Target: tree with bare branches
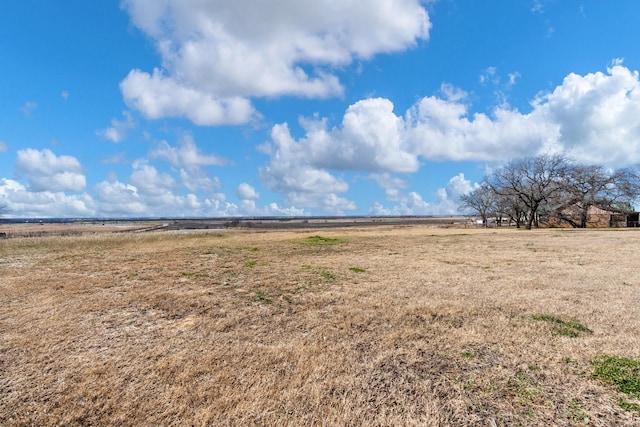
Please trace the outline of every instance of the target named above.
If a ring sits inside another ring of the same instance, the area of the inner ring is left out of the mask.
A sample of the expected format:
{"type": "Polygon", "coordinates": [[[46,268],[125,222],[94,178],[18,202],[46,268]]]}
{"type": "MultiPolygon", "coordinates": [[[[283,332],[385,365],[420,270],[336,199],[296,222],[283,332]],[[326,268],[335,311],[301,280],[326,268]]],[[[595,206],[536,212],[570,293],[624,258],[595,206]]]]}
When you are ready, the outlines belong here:
{"type": "Polygon", "coordinates": [[[526,213],[527,211],[525,206],[521,199],[514,193],[505,192],[501,195],[497,196],[497,209],[499,217],[505,216],[509,218],[509,223],[515,223],[516,227],[519,228],[526,222],[526,213]]]}
{"type": "Polygon", "coordinates": [[[468,209],[477,214],[481,217],[483,225],[487,227],[487,219],[491,216],[497,214],[498,210],[497,196],[489,186],[485,183],[484,183],[469,193],[461,196],[460,199],[460,204],[463,209],[468,209]]]}
{"type": "Polygon", "coordinates": [[[531,229],[534,223],[538,226],[538,215],[540,207],[551,201],[556,195],[562,192],[563,188],[562,184],[569,170],[569,163],[564,155],[540,155],[536,157],[530,157],[512,161],[488,177],[487,184],[497,196],[516,203],[519,208],[523,210],[527,229],[531,229]]]}
{"type": "Polygon", "coordinates": [[[636,172],[630,169],[623,169],[610,171],[601,166],[593,165],[571,165],[563,183],[563,188],[554,202],[553,211],[562,220],[577,228],[586,228],[590,207],[596,207],[612,212],[627,213],[632,210],[632,204],[640,195],[640,178],[636,172]],[[571,214],[572,211],[579,211],[578,218],[574,218],[571,214]]]}
{"type": "Polygon", "coordinates": [[[632,169],[609,170],[602,166],[578,164],[563,155],[541,155],[511,161],[488,176],[481,186],[460,199],[462,208],[472,210],[480,215],[485,225],[489,216],[507,216],[519,227],[523,224],[530,229],[546,219],[556,218],[575,227],[586,228],[591,208],[596,207],[606,211],[623,214],[627,214],[633,210],[632,204],[640,198],[640,172],[632,169]]]}

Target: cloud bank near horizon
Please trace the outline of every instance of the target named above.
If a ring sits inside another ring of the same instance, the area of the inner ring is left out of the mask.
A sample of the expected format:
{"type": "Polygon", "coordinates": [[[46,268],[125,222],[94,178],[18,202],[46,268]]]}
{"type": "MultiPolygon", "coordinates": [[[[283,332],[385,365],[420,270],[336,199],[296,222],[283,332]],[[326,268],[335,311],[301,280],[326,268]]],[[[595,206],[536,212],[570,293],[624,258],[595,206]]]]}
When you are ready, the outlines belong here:
{"type": "Polygon", "coordinates": [[[635,166],[640,162],[640,82],[638,73],[616,62],[604,72],[597,72],[584,75],[570,74],[553,91],[539,94],[531,103],[531,111],[523,113],[506,105],[496,107],[492,114],[472,113],[464,92],[458,89],[454,98],[431,96],[422,98],[402,114],[397,114],[390,99],[378,98],[363,99],[348,107],[338,125],[330,126],[328,118],[301,118],[304,135],[295,139],[286,123],[274,125],[268,142],[259,147],[270,158],[258,173],[265,188],[285,196],[287,208],[272,204],[258,207],[259,195],[249,184],[240,186],[238,193],[243,201],[240,205],[226,202],[218,179],[209,175],[204,168],[230,167],[222,157],[202,152],[190,134],[180,136],[176,147],[163,140],[149,154],[150,159],[169,162],[176,174],[161,173],[147,160],[134,161],[128,183],[107,179],[85,193],[86,180],[79,159],[64,155],[58,156],[48,149],[19,151],[15,167],[26,180],[26,186],[15,180],[3,179],[0,183],[0,193],[11,207],[32,206],[25,212],[46,217],[48,210],[37,210],[47,202],[57,204],[77,214],[92,215],[100,211],[120,215],[141,215],[161,211],[176,214],[184,210],[205,215],[275,215],[302,214],[308,209],[318,209],[331,214],[346,214],[356,209],[355,203],[345,196],[351,185],[342,175],[345,171],[360,173],[377,183],[387,196],[388,208],[379,203],[368,208],[371,213],[435,214],[456,212],[450,198],[474,187],[460,175],[451,177],[459,182],[456,191],[444,191],[439,203],[423,204],[416,193],[402,194],[404,187],[398,175],[416,173],[425,160],[473,161],[495,163],[518,157],[564,152],[579,161],[615,167],[635,166]],[[196,194],[201,189],[206,196],[196,194]]]}

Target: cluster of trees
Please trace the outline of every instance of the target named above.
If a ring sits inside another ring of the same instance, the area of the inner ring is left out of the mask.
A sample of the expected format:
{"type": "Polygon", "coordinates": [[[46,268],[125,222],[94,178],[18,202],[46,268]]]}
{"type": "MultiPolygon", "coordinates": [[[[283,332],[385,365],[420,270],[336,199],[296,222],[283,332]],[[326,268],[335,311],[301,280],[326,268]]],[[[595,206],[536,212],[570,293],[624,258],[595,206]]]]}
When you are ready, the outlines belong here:
{"type": "Polygon", "coordinates": [[[631,212],[633,208],[632,203],[640,197],[640,177],[634,169],[609,170],[601,166],[579,164],[563,155],[542,155],[514,160],[487,176],[480,186],[468,194],[461,197],[461,207],[479,215],[486,226],[487,218],[507,219],[515,223],[518,228],[524,225],[527,229],[539,226],[542,221],[554,220],[568,223],[577,228],[586,228],[588,219],[588,213],[591,207],[597,207],[609,211],[623,213],[631,212]]]}

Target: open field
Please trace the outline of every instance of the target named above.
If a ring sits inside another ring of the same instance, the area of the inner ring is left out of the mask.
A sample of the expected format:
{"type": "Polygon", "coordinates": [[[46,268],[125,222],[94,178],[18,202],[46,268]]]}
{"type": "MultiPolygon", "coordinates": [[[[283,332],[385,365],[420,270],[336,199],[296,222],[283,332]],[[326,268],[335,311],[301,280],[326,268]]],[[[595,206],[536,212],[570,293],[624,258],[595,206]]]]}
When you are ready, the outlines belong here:
{"type": "Polygon", "coordinates": [[[18,219],[8,220],[4,224],[0,222],[0,238],[59,236],[64,236],[110,232],[178,231],[185,230],[244,229],[292,230],[376,226],[422,225],[461,226],[473,227],[471,218],[463,216],[447,216],[357,217],[293,217],[271,218],[207,218],[185,219],[176,218],[154,219],[119,219],[114,220],[86,219],[79,219],[38,220],[27,222],[18,219]]]}
{"type": "Polygon", "coordinates": [[[0,425],[87,425],[448,426],[640,426],[639,396],[626,394],[595,377],[593,362],[603,355],[640,359],[640,233],[636,230],[535,230],[454,228],[380,225],[371,227],[181,233],[103,233],[0,240],[0,425]]]}

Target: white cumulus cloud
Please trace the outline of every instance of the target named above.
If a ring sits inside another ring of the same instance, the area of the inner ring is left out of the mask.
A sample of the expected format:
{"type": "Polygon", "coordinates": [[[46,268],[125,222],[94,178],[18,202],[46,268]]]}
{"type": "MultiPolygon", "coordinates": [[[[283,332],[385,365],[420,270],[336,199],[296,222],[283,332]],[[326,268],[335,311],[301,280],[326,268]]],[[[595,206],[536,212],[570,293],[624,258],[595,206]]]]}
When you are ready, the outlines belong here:
{"type": "Polygon", "coordinates": [[[385,192],[387,200],[394,201],[398,201],[400,195],[400,191],[408,187],[408,184],[403,180],[399,178],[395,177],[388,173],[379,173],[375,174],[371,174],[369,178],[377,183],[385,192]]]}
{"type": "Polygon", "coordinates": [[[172,192],[177,186],[175,179],[169,174],[159,172],[154,166],[150,165],[145,161],[136,161],[133,165],[133,171],[130,177],[130,182],[137,190],[141,194],[148,197],[157,197],[161,198],[165,196],[170,196],[172,192]]]}
{"type": "Polygon", "coordinates": [[[600,72],[590,73],[586,75],[570,74],[564,80],[553,92],[540,96],[534,103],[533,120],[539,120],[554,124],[557,130],[556,143],[577,159],[585,162],[615,166],[625,166],[640,163],[640,83],[638,71],[633,71],[621,65],[620,61],[615,61],[613,66],[607,69],[606,73],[600,72]]]}
{"type": "Polygon", "coordinates": [[[292,136],[287,123],[274,126],[271,133],[271,142],[263,150],[271,155],[271,161],[259,171],[264,185],[273,191],[286,194],[289,200],[295,201],[297,205],[308,207],[322,206],[327,212],[355,210],[355,204],[336,195],[348,191],[349,185],[331,171],[367,171],[377,174],[391,172],[416,172],[420,165],[417,155],[410,152],[410,146],[407,142],[405,124],[402,118],[393,114],[393,105],[389,100],[378,98],[361,100],[349,107],[345,113],[340,126],[329,129],[327,119],[302,119],[301,124],[306,132],[305,136],[297,140],[292,136]]]}
{"type": "Polygon", "coordinates": [[[82,191],[86,186],[86,178],[82,172],[82,168],[79,161],[75,157],[69,156],[56,156],[50,149],[37,150],[28,148],[28,149],[19,150],[17,154],[16,169],[27,176],[31,191],[82,191]]]}
{"type": "Polygon", "coordinates": [[[317,120],[303,119],[301,122],[307,134],[298,141],[294,141],[290,134],[287,126],[276,126],[272,135],[273,141],[281,153],[299,157],[315,167],[337,170],[357,170],[375,172],[416,172],[420,166],[416,155],[408,151],[409,147],[404,138],[405,132],[403,119],[393,114],[393,104],[389,100],[378,98],[361,100],[350,106],[345,113],[340,127],[328,129],[326,120],[317,120]]]}
{"type": "Polygon", "coordinates": [[[194,192],[201,189],[210,194],[222,187],[218,177],[211,177],[204,168],[207,166],[221,166],[226,165],[227,161],[223,158],[215,155],[202,153],[196,144],[192,134],[187,131],[181,134],[178,142],[179,146],[171,146],[167,141],[161,141],[156,149],[150,152],[151,159],[162,159],[167,161],[176,168],[178,168],[182,184],[190,190],[194,192]]]}
{"type": "MultiPolygon", "coordinates": [[[[402,115],[396,113],[390,100],[379,98],[361,100],[348,107],[339,125],[331,127],[327,118],[301,119],[304,136],[295,139],[286,123],[272,127],[270,142],[260,147],[271,159],[259,172],[264,186],[303,207],[330,207],[339,195],[348,191],[349,186],[340,174],[344,171],[366,171],[386,192],[387,200],[398,201],[402,198],[403,182],[391,174],[416,172],[421,167],[421,160],[499,162],[514,158],[542,154],[566,153],[579,161],[613,167],[633,166],[640,163],[640,81],[638,72],[630,70],[617,60],[604,72],[597,72],[584,75],[570,74],[552,91],[537,96],[531,103],[531,111],[523,113],[503,102],[490,113],[474,113],[464,91],[446,84],[441,87],[440,96],[428,96],[419,100],[402,115]]],[[[413,204],[405,200],[403,212],[430,211],[430,206],[422,207],[415,196],[413,204]]],[[[442,192],[441,197],[469,190],[463,179],[459,181],[460,191],[454,189],[455,181],[442,192]]]]}
{"type": "Polygon", "coordinates": [[[241,183],[237,189],[237,195],[239,199],[244,200],[250,200],[259,199],[260,197],[259,193],[250,185],[246,183],[241,183]]]}
{"type": "Polygon", "coordinates": [[[123,141],[126,137],[129,131],[135,127],[135,122],[130,112],[124,110],[123,114],[124,118],[123,120],[114,119],[111,120],[111,126],[101,130],[97,131],[97,134],[112,142],[117,143],[123,141]]]}
{"type": "Polygon", "coordinates": [[[532,110],[528,113],[522,113],[506,105],[496,108],[491,115],[480,113],[470,114],[468,105],[460,101],[453,102],[435,97],[425,97],[410,109],[406,115],[407,139],[411,146],[410,152],[430,160],[448,160],[493,161],[543,153],[566,152],[580,161],[611,166],[625,166],[640,163],[640,83],[637,71],[632,71],[617,62],[605,72],[597,72],[584,75],[570,74],[553,91],[537,96],[531,104],[532,110]]]}
{"type": "Polygon", "coordinates": [[[436,201],[432,202],[425,201],[421,195],[414,191],[408,193],[397,198],[395,205],[389,206],[385,206],[379,202],[374,203],[370,209],[370,214],[375,215],[391,215],[395,216],[408,215],[452,215],[458,213],[459,197],[471,191],[476,185],[471,184],[471,182],[465,178],[464,174],[460,173],[449,180],[446,187],[438,189],[436,201]]]}
{"type": "Polygon", "coordinates": [[[136,187],[132,185],[123,183],[115,180],[101,182],[95,185],[95,189],[100,207],[100,211],[107,215],[122,216],[144,216],[148,214],[145,204],[138,192],[136,187]]]}
{"type": "Polygon", "coordinates": [[[209,166],[213,165],[222,166],[227,163],[225,159],[215,155],[202,153],[194,141],[193,136],[189,133],[183,133],[179,139],[179,146],[175,147],[164,141],[160,142],[159,146],[149,154],[153,158],[159,158],[167,160],[171,164],[176,167],[181,167],[189,169],[204,166],[209,166]]]}
{"type": "Polygon", "coordinates": [[[279,0],[267,2],[259,0],[168,0],[153,2],[146,0],[124,0],[122,4],[136,26],[154,40],[162,58],[163,68],[147,72],[133,69],[121,84],[123,95],[128,104],[150,118],[171,117],[185,117],[197,124],[208,125],[247,122],[254,112],[248,99],[252,97],[270,97],[288,95],[317,98],[340,95],[344,88],[332,70],[349,64],[355,59],[367,59],[379,53],[402,51],[427,38],[431,24],[427,13],[419,0],[364,0],[357,2],[337,0],[320,0],[312,2],[301,2],[297,0],[279,0]]]}
{"type": "Polygon", "coordinates": [[[278,192],[300,192],[316,194],[330,192],[344,192],[348,190],[348,184],[341,179],[336,177],[313,163],[309,156],[312,145],[297,142],[291,137],[287,124],[273,126],[271,137],[275,150],[269,164],[260,170],[261,177],[267,187],[278,192]]]}
{"type": "Polygon", "coordinates": [[[223,98],[172,78],[164,76],[157,68],[152,75],[138,70],[132,70],[120,85],[125,100],[129,106],[136,109],[149,119],[158,119],[166,117],[176,117],[185,118],[197,125],[209,126],[225,124],[239,124],[248,122],[255,114],[254,108],[248,100],[237,96],[223,98]]]}
{"type": "Polygon", "coordinates": [[[0,197],[7,206],[7,211],[12,215],[23,217],[90,217],[96,215],[95,204],[91,196],[85,193],[78,195],[70,195],[66,194],[62,191],[32,191],[17,181],[5,178],[0,178],[0,197]]]}

